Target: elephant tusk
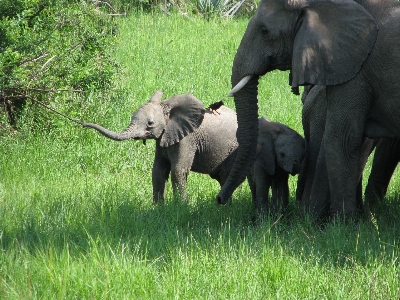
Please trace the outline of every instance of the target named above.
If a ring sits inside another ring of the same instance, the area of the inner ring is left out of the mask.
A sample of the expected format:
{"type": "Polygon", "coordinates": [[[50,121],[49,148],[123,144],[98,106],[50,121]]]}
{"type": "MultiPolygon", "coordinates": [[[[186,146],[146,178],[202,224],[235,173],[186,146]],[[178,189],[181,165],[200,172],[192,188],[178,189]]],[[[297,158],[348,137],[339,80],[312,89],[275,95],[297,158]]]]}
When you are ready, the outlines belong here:
{"type": "Polygon", "coordinates": [[[233,95],[244,87],[252,77],[254,75],[246,75],[248,76],[243,77],[239,83],[234,87],[231,90],[228,94],[227,96],[230,97],[234,96],[233,95]]]}

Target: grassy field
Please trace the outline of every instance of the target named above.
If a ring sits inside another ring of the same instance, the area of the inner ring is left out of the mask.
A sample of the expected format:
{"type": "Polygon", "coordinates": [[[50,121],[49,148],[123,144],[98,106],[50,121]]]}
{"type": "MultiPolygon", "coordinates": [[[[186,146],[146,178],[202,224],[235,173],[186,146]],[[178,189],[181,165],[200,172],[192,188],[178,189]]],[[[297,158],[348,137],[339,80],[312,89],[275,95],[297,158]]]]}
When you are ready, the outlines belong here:
{"type": "MultiPolygon", "coordinates": [[[[253,226],[251,219],[251,201],[248,187],[245,183],[235,192],[232,206],[215,206],[214,199],[219,190],[218,183],[204,175],[190,174],[188,185],[189,204],[173,201],[170,188],[165,205],[152,205],[151,170],[155,141],[149,141],[146,146],[134,141],[118,143],[107,139],[92,131],[60,119],[61,128],[33,134],[23,130],[17,137],[1,137],[0,144],[0,299],[400,299],[399,259],[400,239],[399,175],[393,179],[381,214],[372,219],[349,225],[333,222],[323,229],[311,226],[307,218],[301,217],[294,201],[296,177],[290,179],[292,198],[288,214],[277,220],[267,219],[259,226],[253,226]]],[[[113,97],[111,102],[90,94],[79,116],[88,122],[97,122],[114,130],[122,130],[129,122],[131,114],[158,89],[164,90],[164,98],[177,94],[191,92],[206,104],[223,99],[229,107],[234,108],[233,100],[225,97],[230,88],[230,75],[232,60],[248,21],[216,19],[208,21],[180,16],[135,14],[123,20],[118,33],[119,43],[113,52],[123,68],[123,76],[115,79],[115,85],[128,91],[113,97]]],[[[273,72],[260,81],[260,115],[285,123],[302,133],[300,98],[291,94],[286,72],[273,72]]]]}

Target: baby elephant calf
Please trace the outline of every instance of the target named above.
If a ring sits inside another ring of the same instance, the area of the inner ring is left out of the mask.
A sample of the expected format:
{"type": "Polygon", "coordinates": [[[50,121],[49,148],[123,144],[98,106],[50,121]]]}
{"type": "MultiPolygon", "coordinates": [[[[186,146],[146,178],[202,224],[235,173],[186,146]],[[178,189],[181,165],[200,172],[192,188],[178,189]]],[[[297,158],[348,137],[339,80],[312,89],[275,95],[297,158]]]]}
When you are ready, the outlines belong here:
{"type": "Polygon", "coordinates": [[[84,127],[95,129],[108,138],[119,141],[131,139],[145,141],[150,138],[156,140],[155,156],[152,171],[153,202],[164,201],[166,194],[166,185],[170,175],[174,194],[187,201],[186,188],[187,178],[190,171],[209,175],[223,185],[227,178],[234,161],[238,144],[236,139],[237,123],[237,117],[234,111],[225,106],[219,105],[211,107],[212,111],[205,109],[202,102],[190,94],[176,95],[161,102],[162,92],[158,91],[133,114],[130,123],[126,129],[121,132],[113,132],[99,125],[91,123],[82,123],[84,127]]]}
{"type": "Polygon", "coordinates": [[[287,126],[277,122],[272,122],[265,118],[260,118],[259,122],[258,143],[255,163],[248,176],[249,183],[252,194],[253,203],[257,209],[257,213],[261,214],[266,212],[277,213],[281,211],[288,205],[289,197],[289,193],[288,180],[289,174],[294,175],[300,173],[301,164],[305,154],[305,142],[302,136],[287,126]],[[272,198],[269,202],[269,190],[272,186],[272,198]]]}

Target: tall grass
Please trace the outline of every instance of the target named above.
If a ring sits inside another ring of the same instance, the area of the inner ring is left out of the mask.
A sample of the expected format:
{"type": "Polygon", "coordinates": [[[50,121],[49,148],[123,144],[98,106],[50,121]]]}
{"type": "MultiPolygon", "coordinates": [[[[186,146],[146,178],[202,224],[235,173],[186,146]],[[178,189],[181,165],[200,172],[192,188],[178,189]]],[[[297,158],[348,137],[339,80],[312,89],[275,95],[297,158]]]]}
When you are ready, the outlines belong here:
{"type": "MultiPolygon", "coordinates": [[[[268,218],[259,226],[252,226],[250,194],[246,183],[234,193],[233,205],[220,207],[213,204],[219,185],[205,175],[190,174],[188,185],[189,204],[185,204],[172,199],[170,189],[165,205],[152,206],[151,169],[154,152],[154,141],[144,146],[138,142],[119,143],[108,140],[94,132],[60,119],[61,129],[32,135],[29,130],[21,131],[17,137],[2,138],[0,162],[0,298],[5,299],[228,299],[275,299],[396,299],[399,295],[399,244],[400,216],[397,175],[392,184],[381,214],[372,219],[349,225],[333,222],[322,229],[311,225],[307,218],[300,216],[294,201],[295,178],[291,178],[292,200],[288,214],[277,220],[268,218]]],[[[121,130],[128,124],[131,114],[158,89],[163,90],[165,98],[177,94],[191,92],[207,105],[223,98],[227,106],[234,108],[233,100],[225,97],[230,88],[230,69],[235,52],[248,20],[201,19],[138,13],[120,22],[119,43],[114,54],[124,68],[122,77],[115,79],[115,84],[126,92],[112,96],[114,103],[91,95],[81,114],[85,121],[94,121],[116,130],[121,130]]],[[[262,79],[260,85],[260,115],[287,124],[301,133],[301,100],[290,93],[285,72],[273,72],[262,79]]]]}

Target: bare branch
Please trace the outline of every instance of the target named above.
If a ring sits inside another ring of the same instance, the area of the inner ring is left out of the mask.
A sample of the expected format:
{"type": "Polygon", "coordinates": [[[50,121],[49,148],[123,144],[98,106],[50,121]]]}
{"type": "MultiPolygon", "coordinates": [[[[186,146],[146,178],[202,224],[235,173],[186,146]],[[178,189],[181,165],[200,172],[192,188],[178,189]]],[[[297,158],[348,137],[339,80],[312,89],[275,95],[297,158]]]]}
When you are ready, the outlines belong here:
{"type": "Polygon", "coordinates": [[[42,59],[48,56],[48,53],[46,53],[38,57],[34,58],[27,59],[23,61],[18,65],[21,66],[22,66],[28,63],[37,61],[42,59]]]}
{"type": "Polygon", "coordinates": [[[82,122],[78,120],[72,118],[54,109],[40,101],[28,95],[26,95],[31,101],[35,102],[40,105],[52,111],[61,116],[66,118],[71,121],[80,125],[82,125],[82,122]]]}
{"type": "Polygon", "coordinates": [[[56,55],[53,56],[44,63],[39,72],[45,69],[48,64],[55,58],[58,56],[56,55]]]}
{"type": "Polygon", "coordinates": [[[227,17],[229,17],[227,16],[232,17],[243,4],[246,0],[241,0],[241,1],[236,3],[228,12],[223,15],[227,17]]]}
{"type": "Polygon", "coordinates": [[[124,17],[128,15],[125,13],[121,14],[104,14],[107,16],[111,16],[124,17]]]}
{"type": "Polygon", "coordinates": [[[112,10],[115,12],[117,11],[109,4],[110,3],[104,1],[92,0],[93,1],[95,6],[97,6],[99,4],[103,4],[107,6],[112,10]]]}
{"type": "Polygon", "coordinates": [[[30,88],[26,88],[25,91],[31,91],[46,92],[53,93],[66,92],[70,92],[83,93],[86,91],[82,90],[78,90],[62,89],[46,89],[30,88]]]}
{"type": "Polygon", "coordinates": [[[37,79],[46,68],[47,65],[55,58],[59,59],[60,58],[64,56],[68,53],[73,50],[80,45],[84,44],[85,42],[84,38],[83,40],[79,42],[72,46],[68,49],[61,55],[55,55],[48,60],[41,68],[41,69],[34,74],[33,74],[28,85],[33,81],[37,79]]]}
{"type": "Polygon", "coordinates": [[[171,16],[172,15],[165,6],[161,5],[160,7],[162,12],[168,15],[169,16],[171,16]]]}
{"type": "Polygon", "coordinates": [[[7,97],[5,98],[4,96],[4,99],[11,99],[11,100],[16,99],[22,99],[27,98],[27,95],[21,94],[17,94],[19,95],[7,95],[7,97]]]}

